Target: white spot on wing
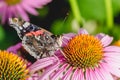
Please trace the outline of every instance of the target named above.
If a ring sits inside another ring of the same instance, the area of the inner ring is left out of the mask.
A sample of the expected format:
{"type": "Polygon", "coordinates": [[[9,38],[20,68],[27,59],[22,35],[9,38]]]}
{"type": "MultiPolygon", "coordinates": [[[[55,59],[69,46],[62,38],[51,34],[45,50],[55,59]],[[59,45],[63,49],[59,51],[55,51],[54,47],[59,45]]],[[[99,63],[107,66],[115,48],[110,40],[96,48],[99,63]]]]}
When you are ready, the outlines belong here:
{"type": "Polygon", "coordinates": [[[25,22],[23,25],[24,28],[26,28],[31,24],[29,22],[25,22]]]}
{"type": "Polygon", "coordinates": [[[22,30],[23,29],[20,25],[19,29],[22,30]]]}

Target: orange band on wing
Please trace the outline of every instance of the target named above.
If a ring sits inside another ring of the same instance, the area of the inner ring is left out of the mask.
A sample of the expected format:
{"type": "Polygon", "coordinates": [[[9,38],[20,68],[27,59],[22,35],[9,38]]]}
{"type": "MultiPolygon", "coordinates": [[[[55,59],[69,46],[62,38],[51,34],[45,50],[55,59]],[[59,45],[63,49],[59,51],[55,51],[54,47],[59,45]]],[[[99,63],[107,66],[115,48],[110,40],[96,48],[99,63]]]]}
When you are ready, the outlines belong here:
{"type": "Polygon", "coordinates": [[[41,35],[45,32],[43,30],[39,30],[34,32],[32,30],[31,32],[26,34],[26,36],[30,36],[35,35],[36,36],[41,35]]]}
{"type": "Polygon", "coordinates": [[[27,36],[32,36],[32,33],[26,33],[28,34],[24,34],[27,36]]]}
{"type": "Polygon", "coordinates": [[[35,32],[34,32],[36,36],[41,35],[45,32],[43,30],[39,30],[35,32]]]}

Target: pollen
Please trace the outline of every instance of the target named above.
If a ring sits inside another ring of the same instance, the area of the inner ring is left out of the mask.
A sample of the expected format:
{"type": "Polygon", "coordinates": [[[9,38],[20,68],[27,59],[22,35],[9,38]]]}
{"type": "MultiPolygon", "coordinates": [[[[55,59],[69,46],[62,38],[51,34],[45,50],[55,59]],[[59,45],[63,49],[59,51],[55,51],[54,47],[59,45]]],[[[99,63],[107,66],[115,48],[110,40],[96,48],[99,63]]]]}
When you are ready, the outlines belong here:
{"type": "Polygon", "coordinates": [[[93,36],[86,34],[80,34],[74,37],[69,41],[67,45],[62,48],[63,53],[66,59],[69,64],[75,67],[84,68],[84,69],[87,68],[96,66],[100,61],[102,59],[103,55],[103,47],[99,39],[98,39],[93,36]]]}
{"type": "Polygon", "coordinates": [[[21,0],[5,0],[5,2],[9,5],[15,5],[21,2],[21,0]]]}
{"type": "Polygon", "coordinates": [[[16,55],[12,53],[10,53],[6,51],[0,51],[0,80],[26,80],[26,79],[28,76],[28,71],[29,71],[26,67],[26,65],[24,61],[19,57],[16,55]]]}
{"type": "Polygon", "coordinates": [[[119,40],[117,41],[112,45],[120,46],[120,40],[119,40]]]}

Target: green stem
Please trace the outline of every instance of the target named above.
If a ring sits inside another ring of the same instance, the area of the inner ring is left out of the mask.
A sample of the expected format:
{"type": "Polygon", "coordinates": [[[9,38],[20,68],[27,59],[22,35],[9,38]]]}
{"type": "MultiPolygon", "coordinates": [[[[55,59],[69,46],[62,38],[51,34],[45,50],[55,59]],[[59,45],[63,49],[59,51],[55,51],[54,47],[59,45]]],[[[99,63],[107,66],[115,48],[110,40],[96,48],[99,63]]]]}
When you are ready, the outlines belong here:
{"type": "Polygon", "coordinates": [[[113,29],[112,28],[114,24],[113,18],[112,5],[112,1],[110,0],[105,0],[106,13],[106,22],[109,29],[113,29]]]}
{"type": "Polygon", "coordinates": [[[75,18],[78,22],[78,23],[82,24],[82,20],[80,10],[77,3],[77,0],[69,0],[69,1],[71,8],[72,11],[75,18]]]}

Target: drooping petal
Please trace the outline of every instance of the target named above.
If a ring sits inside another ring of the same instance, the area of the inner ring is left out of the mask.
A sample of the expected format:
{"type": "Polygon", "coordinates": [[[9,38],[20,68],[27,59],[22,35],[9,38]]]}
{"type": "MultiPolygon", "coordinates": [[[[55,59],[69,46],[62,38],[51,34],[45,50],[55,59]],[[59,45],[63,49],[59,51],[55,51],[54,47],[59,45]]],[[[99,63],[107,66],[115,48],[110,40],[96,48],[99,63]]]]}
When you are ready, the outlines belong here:
{"type": "Polygon", "coordinates": [[[79,80],[78,75],[81,75],[78,73],[79,71],[78,67],[77,69],[75,69],[74,73],[73,71],[72,79],[70,80],[79,80]]]}
{"type": "Polygon", "coordinates": [[[45,58],[37,60],[36,62],[29,67],[31,73],[32,72],[33,73],[34,72],[48,66],[55,63],[56,62],[56,58],[54,57],[47,57],[49,58],[45,58]]]}
{"type": "Polygon", "coordinates": [[[111,64],[108,64],[108,67],[111,73],[116,76],[119,77],[120,77],[120,68],[116,68],[113,63],[112,67],[111,64]]]}
{"type": "Polygon", "coordinates": [[[90,73],[91,80],[100,80],[98,76],[96,76],[95,71],[94,69],[89,69],[89,73],[90,73]]]}
{"type": "Polygon", "coordinates": [[[105,58],[109,58],[119,61],[120,59],[120,53],[117,53],[113,52],[115,53],[112,52],[110,53],[106,53],[104,54],[105,58]]]}
{"type": "Polygon", "coordinates": [[[113,80],[113,78],[110,72],[109,71],[108,67],[105,65],[107,63],[102,64],[104,63],[100,64],[100,69],[101,67],[100,71],[106,80],[113,80]]]}
{"type": "Polygon", "coordinates": [[[94,69],[96,70],[94,71],[97,79],[100,80],[106,80],[103,75],[100,71],[100,68],[98,67],[94,69]]]}
{"type": "MultiPolygon", "coordinates": [[[[102,43],[103,47],[101,48],[102,54],[103,57],[100,59],[99,63],[96,63],[97,66],[87,67],[84,69],[82,69],[79,67],[72,65],[70,61],[69,63],[69,59],[70,58],[65,56],[65,54],[63,54],[61,50],[56,51],[55,54],[58,58],[59,64],[57,64],[54,62],[55,64],[50,65],[46,68],[45,66],[45,72],[43,72],[43,73],[39,78],[39,80],[44,80],[49,78],[51,80],[60,80],[58,79],[65,80],[113,80],[113,75],[120,77],[120,69],[119,71],[120,67],[120,63],[119,65],[120,57],[120,48],[115,46],[108,46],[111,42],[112,41],[112,37],[109,36],[101,33],[101,34],[96,35],[95,38],[98,38],[102,43]],[[67,60],[66,58],[67,58],[68,58],[67,60]]],[[[71,34],[67,34],[63,35],[63,43],[62,47],[64,48],[64,46],[68,45],[68,43],[72,38],[73,40],[76,35],[77,37],[77,34],[69,33],[71,34]]],[[[81,34],[87,34],[89,37],[89,35],[85,30],[81,30],[78,35],[81,34]]],[[[72,49],[70,48],[66,49],[68,50],[72,49]]],[[[91,45],[94,44],[93,42],[91,45]]],[[[74,46],[71,47],[74,48],[74,46]]],[[[97,49],[96,53],[98,51],[97,49]]],[[[78,56],[77,59],[79,58],[78,56]]],[[[74,45],[76,45],[75,43],[74,45]]],[[[82,48],[81,46],[80,48],[82,48]]],[[[70,53],[69,51],[68,53],[70,53]]],[[[85,54],[84,56],[86,56],[85,54]]],[[[74,61],[73,62],[74,64],[74,61]]]]}
{"type": "Polygon", "coordinates": [[[50,75],[51,74],[57,69],[59,68],[59,62],[57,62],[45,69],[45,73],[44,71],[43,73],[39,78],[39,80],[43,80],[47,79],[50,75]]]}
{"type": "Polygon", "coordinates": [[[84,73],[82,69],[80,69],[78,73],[78,80],[85,80],[84,73]]]}
{"type": "Polygon", "coordinates": [[[71,66],[66,72],[62,78],[62,80],[70,80],[70,76],[71,78],[73,68],[71,66]]]}
{"type": "Polygon", "coordinates": [[[7,49],[7,51],[12,52],[16,54],[17,54],[18,50],[22,47],[22,44],[20,43],[17,44],[12,46],[7,49]]]}
{"type": "Polygon", "coordinates": [[[55,73],[56,74],[53,74],[50,78],[50,80],[54,80],[57,79],[57,80],[61,77],[63,76],[63,72],[66,70],[67,66],[67,64],[63,64],[61,67],[61,68],[58,69],[55,73]]]}
{"type": "Polygon", "coordinates": [[[118,60],[120,59],[117,60],[113,58],[114,59],[110,58],[106,58],[104,59],[107,64],[108,65],[112,67],[114,66],[114,68],[119,69],[120,67],[119,61],[118,60]],[[111,64],[112,64],[112,65],[111,66],[111,64]]]}
{"type": "Polygon", "coordinates": [[[120,47],[114,46],[107,46],[109,47],[105,47],[103,50],[103,51],[108,52],[120,52],[120,47]]]}
{"type": "Polygon", "coordinates": [[[86,69],[85,74],[86,80],[91,80],[90,75],[89,69],[86,69]]]}

